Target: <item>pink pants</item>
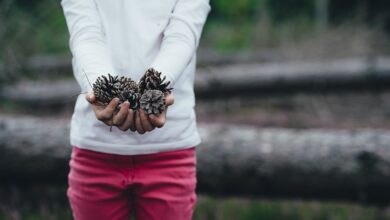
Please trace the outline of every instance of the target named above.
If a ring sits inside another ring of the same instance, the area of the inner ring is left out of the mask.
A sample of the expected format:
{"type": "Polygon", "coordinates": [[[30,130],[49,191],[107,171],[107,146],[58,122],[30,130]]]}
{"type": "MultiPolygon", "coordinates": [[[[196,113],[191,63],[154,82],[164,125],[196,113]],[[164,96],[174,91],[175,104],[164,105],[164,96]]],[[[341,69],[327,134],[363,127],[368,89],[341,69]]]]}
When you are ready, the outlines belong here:
{"type": "Polygon", "coordinates": [[[70,172],[68,176],[68,189],[67,193],[73,214],[74,219],[79,220],[129,220],[133,211],[136,220],[191,220],[196,202],[195,188],[196,184],[196,159],[195,148],[145,155],[137,155],[133,156],[109,154],[82,149],[77,147],[73,147],[70,163],[70,172]]]}

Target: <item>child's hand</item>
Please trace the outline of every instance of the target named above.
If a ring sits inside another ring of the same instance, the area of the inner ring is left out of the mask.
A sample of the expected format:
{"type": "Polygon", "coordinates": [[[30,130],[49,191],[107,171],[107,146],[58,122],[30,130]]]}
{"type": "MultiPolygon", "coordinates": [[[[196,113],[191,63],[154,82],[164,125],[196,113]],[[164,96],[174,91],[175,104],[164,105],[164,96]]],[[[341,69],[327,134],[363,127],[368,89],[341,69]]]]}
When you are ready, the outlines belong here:
{"type": "Polygon", "coordinates": [[[110,126],[117,126],[120,130],[125,131],[129,129],[129,128],[133,126],[133,110],[129,108],[129,102],[124,102],[121,107],[119,111],[116,111],[116,107],[117,107],[119,103],[119,99],[115,98],[106,106],[100,105],[93,94],[90,94],[86,96],[87,101],[92,105],[92,108],[95,113],[97,119],[101,121],[110,126]]]}
{"type": "Polygon", "coordinates": [[[135,124],[135,130],[133,127],[132,131],[136,130],[138,133],[143,134],[146,132],[151,131],[157,127],[158,128],[159,128],[163,127],[166,121],[166,115],[168,107],[174,103],[174,99],[172,94],[168,94],[166,98],[166,105],[165,109],[161,114],[157,115],[152,114],[148,116],[148,114],[147,116],[143,110],[141,110],[137,111],[136,115],[135,124]]]}

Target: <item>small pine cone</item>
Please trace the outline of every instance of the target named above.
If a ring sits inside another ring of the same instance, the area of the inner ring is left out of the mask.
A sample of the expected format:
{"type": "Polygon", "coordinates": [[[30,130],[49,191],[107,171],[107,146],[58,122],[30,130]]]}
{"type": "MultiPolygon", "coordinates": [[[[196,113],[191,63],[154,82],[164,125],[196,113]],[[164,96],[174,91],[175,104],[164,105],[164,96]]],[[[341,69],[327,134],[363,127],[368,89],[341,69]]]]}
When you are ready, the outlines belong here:
{"type": "Polygon", "coordinates": [[[142,94],[147,90],[159,90],[164,93],[171,93],[172,88],[168,88],[170,81],[166,82],[164,82],[166,78],[165,76],[161,80],[161,73],[156,70],[152,68],[151,68],[149,69],[148,69],[140,80],[139,85],[138,84],[139,88],[141,94],[142,94]]]}
{"type": "Polygon", "coordinates": [[[120,85],[119,90],[123,92],[126,91],[131,91],[135,93],[139,92],[138,91],[138,87],[137,83],[130,78],[122,76],[119,80],[120,81],[120,85]]]}
{"type": "Polygon", "coordinates": [[[146,114],[159,114],[163,112],[165,108],[165,100],[166,100],[165,96],[163,92],[159,90],[146,90],[142,95],[139,102],[140,102],[140,108],[144,110],[146,114]]]}
{"type": "Polygon", "coordinates": [[[110,101],[116,97],[120,99],[119,105],[120,104],[128,100],[130,104],[130,108],[135,109],[139,109],[139,100],[140,96],[138,92],[138,87],[137,83],[130,78],[123,76],[119,78],[118,76],[111,76],[109,73],[108,76],[104,76],[98,77],[93,86],[93,90],[96,97],[97,101],[103,104],[103,105],[107,105],[110,101]]]}
{"type": "Polygon", "coordinates": [[[129,101],[130,105],[130,108],[134,109],[138,109],[139,107],[139,100],[140,96],[138,92],[138,87],[137,83],[130,78],[129,78],[122,76],[120,79],[120,87],[119,89],[120,93],[119,97],[120,99],[120,103],[122,103],[126,101],[129,101]]]}
{"type": "Polygon", "coordinates": [[[93,85],[93,91],[96,98],[98,102],[100,102],[103,104],[107,104],[114,98],[119,96],[120,92],[119,90],[120,86],[120,82],[118,78],[118,76],[112,76],[108,73],[108,77],[104,76],[98,77],[94,84],[93,85]]]}
{"type": "Polygon", "coordinates": [[[140,95],[139,93],[135,93],[131,91],[126,91],[122,93],[120,97],[120,100],[124,100],[129,102],[130,106],[130,108],[134,110],[139,109],[139,103],[140,95]]]}

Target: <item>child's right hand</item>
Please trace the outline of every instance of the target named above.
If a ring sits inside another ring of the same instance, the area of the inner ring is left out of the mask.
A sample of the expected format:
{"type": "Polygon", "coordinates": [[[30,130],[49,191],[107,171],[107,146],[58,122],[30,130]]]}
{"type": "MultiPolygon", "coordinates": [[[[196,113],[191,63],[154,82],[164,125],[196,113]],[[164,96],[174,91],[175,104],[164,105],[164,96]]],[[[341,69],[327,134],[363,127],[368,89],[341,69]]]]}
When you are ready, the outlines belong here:
{"type": "Polygon", "coordinates": [[[134,127],[133,123],[134,115],[133,117],[134,112],[129,106],[129,102],[124,102],[121,107],[119,111],[115,111],[119,103],[119,98],[114,98],[106,107],[98,103],[94,94],[88,94],[85,99],[91,104],[92,108],[95,113],[97,119],[101,121],[110,126],[117,126],[120,130],[125,131],[132,127],[134,127]]]}
{"type": "Polygon", "coordinates": [[[135,123],[134,121],[135,128],[130,128],[132,131],[136,131],[140,134],[154,130],[156,127],[159,128],[163,127],[166,121],[166,116],[168,108],[168,106],[172,105],[174,102],[173,94],[170,94],[166,96],[166,103],[165,110],[161,113],[157,115],[152,114],[150,115],[146,115],[146,113],[142,110],[137,111],[135,117],[135,123]]]}

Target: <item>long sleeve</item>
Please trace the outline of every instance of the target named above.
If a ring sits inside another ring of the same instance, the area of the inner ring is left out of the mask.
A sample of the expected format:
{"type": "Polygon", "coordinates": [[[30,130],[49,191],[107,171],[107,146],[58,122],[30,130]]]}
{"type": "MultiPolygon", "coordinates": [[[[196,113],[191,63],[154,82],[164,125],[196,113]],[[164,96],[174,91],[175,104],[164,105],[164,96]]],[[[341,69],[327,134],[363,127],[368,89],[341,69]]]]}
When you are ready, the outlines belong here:
{"type": "Polygon", "coordinates": [[[114,126],[111,132],[107,132],[107,126],[96,118],[95,114],[83,95],[78,96],[72,117],[70,139],[72,145],[99,152],[124,155],[141,155],[182,149],[198,145],[201,140],[196,126],[195,99],[193,88],[195,68],[195,51],[198,45],[201,32],[210,8],[208,0],[62,0],[62,5],[70,34],[70,48],[73,55],[73,66],[75,78],[86,93],[91,88],[84,74],[86,72],[91,83],[101,74],[111,73],[139,79],[148,67],[153,67],[167,75],[167,79],[174,83],[175,104],[170,107],[167,113],[167,121],[163,128],[142,135],[137,133],[125,133],[114,126]]]}
{"type": "Polygon", "coordinates": [[[180,76],[194,55],[196,51],[204,24],[210,9],[209,0],[179,0],[171,14],[169,22],[163,34],[163,38],[161,47],[155,59],[151,65],[152,67],[166,75],[168,80],[171,81],[171,86],[173,86],[175,82],[180,76]]]}
{"type": "Polygon", "coordinates": [[[70,35],[70,40],[69,44],[74,60],[74,67],[75,75],[78,80],[83,91],[89,91],[92,89],[89,84],[88,79],[92,84],[99,75],[110,73],[113,74],[114,70],[107,46],[107,42],[96,4],[94,0],[62,0],[61,3],[63,9],[70,35]],[[87,74],[88,78],[86,78],[84,74],[87,74]]]}

